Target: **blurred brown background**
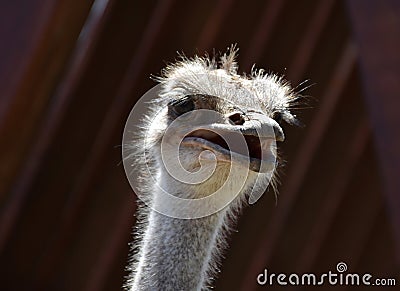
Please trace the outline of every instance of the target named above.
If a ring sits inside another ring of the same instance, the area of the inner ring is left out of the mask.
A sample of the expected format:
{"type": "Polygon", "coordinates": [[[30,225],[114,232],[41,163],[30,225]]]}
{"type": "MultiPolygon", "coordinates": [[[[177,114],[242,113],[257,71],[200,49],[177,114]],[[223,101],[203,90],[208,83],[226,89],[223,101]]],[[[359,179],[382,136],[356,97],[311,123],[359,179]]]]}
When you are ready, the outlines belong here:
{"type": "MultiPolygon", "coordinates": [[[[335,272],[338,261],[346,262],[350,272],[367,272],[382,278],[396,278],[399,285],[400,246],[400,2],[393,0],[376,1],[290,0],[248,1],[230,0],[207,1],[55,0],[0,1],[0,290],[120,290],[124,279],[135,209],[135,197],[126,179],[121,162],[121,142],[124,123],[135,101],[155,84],[149,77],[160,73],[165,64],[177,58],[177,51],[190,55],[223,50],[233,43],[238,43],[240,70],[248,73],[253,63],[284,76],[295,87],[308,79],[299,89],[315,84],[301,93],[314,97],[305,108],[296,112],[306,127],[302,128],[285,127],[287,139],[281,148],[286,162],[277,205],[271,192],[246,210],[239,222],[216,283],[216,290],[258,290],[255,277],[266,268],[273,273],[335,272]]],[[[337,286],[333,290],[354,289],[337,286]]],[[[274,285],[270,290],[285,289],[274,285]]]]}

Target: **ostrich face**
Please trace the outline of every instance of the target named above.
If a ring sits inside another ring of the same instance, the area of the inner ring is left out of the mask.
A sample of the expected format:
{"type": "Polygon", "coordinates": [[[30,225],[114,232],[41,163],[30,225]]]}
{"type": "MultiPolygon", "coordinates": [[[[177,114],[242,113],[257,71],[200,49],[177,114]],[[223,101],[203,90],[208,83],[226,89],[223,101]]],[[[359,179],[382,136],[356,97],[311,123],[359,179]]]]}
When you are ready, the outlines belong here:
{"type": "Polygon", "coordinates": [[[234,164],[236,168],[235,176],[245,175],[249,185],[253,183],[257,176],[273,171],[275,167],[277,154],[275,141],[284,141],[284,133],[279,123],[283,120],[290,123],[294,123],[295,117],[289,112],[289,105],[294,99],[291,88],[279,78],[274,75],[267,75],[261,70],[252,72],[250,77],[241,76],[237,75],[237,66],[234,60],[235,52],[222,56],[219,67],[214,60],[199,58],[183,61],[167,68],[164,77],[161,81],[162,88],[158,104],[156,117],[151,120],[148,129],[149,135],[152,140],[152,151],[156,150],[155,157],[163,156],[163,161],[158,162],[163,165],[167,161],[179,158],[179,163],[185,170],[193,173],[204,167],[216,165],[214,178],[209,180],[204,184],[222,184],[215,181],[224,181],[234,164]],[[173,150],[166,151],[166,145],[170,145],[173,150]]]}
{"type": "MultiPolygon", "coordinates": [[[[168,103],[168,116],[177,132],[181,132],[181,135],[173,135],[182,137],[180,152],[181,157],[188,156],[195,152],[202,151],[200,158],[206,162],[216,160],[221,164],[229,164],[233,162],[255,172],[266,172],[273,161],[271,157],[275,158],[276,152],[274,140],[283,141],[284,135],[281,127],[275,120],[267,116],[263,112],[241,106],[239,102],[233,103],[220,97],[200,94],[192,94],[168,103]]],[[[190,169],[199,167],[198,161],[191,159],[186,162],[186,166],[190,169]]]]}

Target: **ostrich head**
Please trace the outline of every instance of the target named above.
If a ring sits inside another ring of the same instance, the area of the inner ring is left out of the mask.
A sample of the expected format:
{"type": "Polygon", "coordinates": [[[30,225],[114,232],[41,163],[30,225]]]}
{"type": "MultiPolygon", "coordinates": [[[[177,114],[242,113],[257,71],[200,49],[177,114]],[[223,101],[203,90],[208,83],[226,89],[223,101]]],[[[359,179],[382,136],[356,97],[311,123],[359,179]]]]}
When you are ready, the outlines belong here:
{"type": "MultiPolygon", "coordinates": [[[[294,124],[295,120],[289,109],[295,97],[289,85],[274,75],[265,74],[263,70],[253,70],[250,76],[238,76],[235,59],[236,51],[232,49],[218,60],[198,57],[183,60],[166,68],[163,77],[159,79],[162,86],[152,114],[148,119],[148,125],[145,129],[146,141],[144,149],[155,164],[156,171],[167,173],[167,192],[182,198],[200,198],[213,194],[223,185],[230,190],[226,202],[232,197],[232,189],[239,189],[245,193],[256,188],[264,190],[270,181],[274,187],[275,167],[277,163],[276,141],[284,141],[284,134],[280,124],[283,121],[294,124]],[[183,168],[179,171],[175,170],[179,167],[183,168]]],[[[222,194],[215,198],[220,199],[222,194]]]]}

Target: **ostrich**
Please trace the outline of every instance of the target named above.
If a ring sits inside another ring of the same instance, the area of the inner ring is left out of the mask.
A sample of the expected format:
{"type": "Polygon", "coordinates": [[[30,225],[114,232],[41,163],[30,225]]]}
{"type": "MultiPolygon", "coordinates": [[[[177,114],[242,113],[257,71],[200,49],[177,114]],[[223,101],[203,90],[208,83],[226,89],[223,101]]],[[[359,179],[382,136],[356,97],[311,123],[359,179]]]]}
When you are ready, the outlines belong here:
{"type": "Polygon", "coordinates": [[[283,120],[290,124],[296,123],[296,118],[290,111],[290,107],[297,98],[288,83],[273,74],[267,74],[262,70],[252,70],[251,75],[238,75],[238,66],[235,59],[238,50],[231,48],[218,58],[203,57],[185,58],[167,67],[159,80],[161,89],[151,111],[138,135],[145,143],[132,142],[133,153],[127,159],[136,159],[129,165],[138,166],[141,171],[134,173],[141,177],[143,202],[139,202],[132,259],[128,266],[129,276],[126,286],[127,290],[207,290],[211,288],[213,279],[216,275],[222,251],[227,247],[226,239],[232,226],[252,191],[264,192],[269,183],[274,187],[276,183],[275,167],[277,154],[275,140],[284,141],[284,134],[280,124],[283,120]],[[187,199],[202,199],[218,192],[214,199],[202,204],[189,206],[189,212],[193,210],[193,217],[168,215],[157,210],[157,206],[177,209],[182,206],[168,202],[162,192],[167,192],[178,198],[187,199]],[[182,167],[190,173],[199,174],[199,168],[212,168],[211,175],[199,183],[183,182],[168,171],[165,163],[178,156],[182,167]],[[175,126],[173,131],[166,133],[172,123],[184,115],[202,110],[212,111],[219,115],[220,119],[211,120],[200,129],[191,123],[196,117],[185,118],[175,126]],[[236,141],[230,143],[224,140],[233,133],[240,133],[247,150],[232,149],[231,144],[236,145],[236,141]],[[179,144],[177,154],[169,153],[162,155],[162,140],[166,140],[166,144],[179,144]],[[221,197],[228,198],[221,207],[215,207],[221,197]],[[181,138],[174,137],[184,128],[181,138]],[[266,129],[272,129],[272,134],[266,129]]]}

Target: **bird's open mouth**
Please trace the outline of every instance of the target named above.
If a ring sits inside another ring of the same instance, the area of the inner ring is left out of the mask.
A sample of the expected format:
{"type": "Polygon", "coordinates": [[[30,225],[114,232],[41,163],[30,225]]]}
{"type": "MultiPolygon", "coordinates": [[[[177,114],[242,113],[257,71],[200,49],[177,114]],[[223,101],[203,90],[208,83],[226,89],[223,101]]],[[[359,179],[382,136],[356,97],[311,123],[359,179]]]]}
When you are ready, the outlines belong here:
{"type": "Polygon", "coordinates": [[[265,172],[270,170],[271,163],[275,164],[275,156],[271,151],[271,139],[264,139],[260,140],[259,136],[226,132],[221,135],[213,131],[205,129],[198,129],[186,135],[182,142],[182,145],[200,147],[212,151],[216,156],[217,160],[222,161],[230,162],[233,160],[242,164],[248,164],[250,170],[257,172],[265,172]]]}

